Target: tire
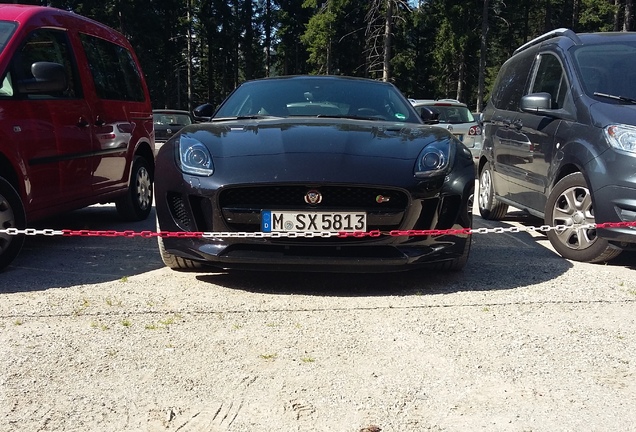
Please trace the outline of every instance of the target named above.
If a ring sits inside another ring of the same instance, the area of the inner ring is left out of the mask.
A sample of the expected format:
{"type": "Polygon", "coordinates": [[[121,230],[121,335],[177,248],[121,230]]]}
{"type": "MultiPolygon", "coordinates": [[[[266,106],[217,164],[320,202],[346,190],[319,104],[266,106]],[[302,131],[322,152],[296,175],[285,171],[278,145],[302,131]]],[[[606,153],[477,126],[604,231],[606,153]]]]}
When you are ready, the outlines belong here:
{"type": "MultiPolygon", "coordinates": [[[[18,193],[8,181],[0,176],[0,229],[6,229],[11,228],[22,229],[26,229],[26,217],[24,207],[18,193]]],[[[23,245],[25,239],[23,234],[18,235],[0,234],[0,270],[6,268],[18,255],[23,245]]]]}
{"type": "Polygon", "coordinates": [[[160,255],[164,264],[168,267],[173,270],[182,270],[180,271],[188,270],[192,271],[199,270],[206,268],[207,266],[199,262],[184,258],[176,256],[167,252],[164,245],[162,237],[157,237],[160,255]]]}
{"type": "MultiPolygon", "coordinates": [[[[465,266],[468,260],[473,237],[472,235],[468,235],[461,255],[454,259],[432,264],[432,269],[437,270],[455,272],[462,270],[465,266]]],[[[474,188],[471,188],[470,194],[467,200],[466,205],[464,210],[465,226],[472,227],[472,214],[474,195],[474,188]]]]}
{"type": "Polygon", "coordinates": [[[153,180],[149,165],[145,158],[138,156],[134,159],[128,192],[122,197],[116,201],[116,208],[120,216],[124,219],[130,221],[141,221],[147,219],[151,211],[153,199],[153,180]]]}
{"type": "Polygon", "coordinates": [[[487,162],[482,169],[479,181],[479,191],[478,200],[479,212],[484,219],[491,220],[502,220],[508,212],[508,205],[497,201],[495,193],[494,186],[492,179],[492,171],[489,163],[487,162]]]}
{"type": "Polygon", "coordinates": [[[620,254],[622,250],[609,244],[607,240],[598,237],[595,228],[572,228],[571,226],[577,224],[595,224],[594,212],[592,202],[592,197],[584,177],[581,173],[573,173],[560,180],[554,187],[549,196],[546,204],[545,223],[551,226],[566,225],[565,229],[548,231],[547,236],[555,250],[563,257],[570,260],[593,263],[605,262],[614,258],[620,254]]]}
{"type": "MultiPolygon", "coordinates": [[[[183,271],[190,270],[190,271],[199,270],[206,268],[207,266],[200,262],[176,256],[166,251],[164,243],[162,237],[157,237],[158,245],[159,250],[161,258],[164,264],[168,267],[173,270],[179,270],[183,271]]],[[[157,219],[156,228],[158,232],[162,232],[157,219]]]]}
{"type": "Polygon", "coordinates": [[[452,272],[457,272],[462,270],[465,266],[468,260],[469,256],[470,249],[472,241],[472,235],[469,235],[466,240],[464,248],[462,255],[449,261],[445,261],[433,264],[430,267],[431,269],[436,270],[452,272]]]}

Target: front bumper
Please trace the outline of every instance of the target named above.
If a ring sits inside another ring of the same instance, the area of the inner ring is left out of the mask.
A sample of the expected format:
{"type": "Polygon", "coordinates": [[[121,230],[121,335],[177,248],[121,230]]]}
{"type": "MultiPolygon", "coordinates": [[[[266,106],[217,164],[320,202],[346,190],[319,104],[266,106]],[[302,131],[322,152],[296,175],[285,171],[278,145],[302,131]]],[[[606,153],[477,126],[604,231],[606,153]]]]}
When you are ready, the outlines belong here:
{"type": "MultiPolygon", "coordinates": [[[[636,157],[618,152],[610,149],[597,158],[592,160],[586,170],[589,176],[594,202],[595,223],[620,222],[636,222],[636,157]]],[[[623,248],[636,248],[636,227],[622,227],[620,228],[603,228],[598,230],[598,235],[623,248]]]]}
{"type": "MultiPolygon", "coordinates": [[[[463,180],[448,183],[441,194],[440,189],[425,196],[411,198],[395,226],[391,225],[378,237],[365,236],[361,237],[257,237],[258,230],[245,224],[245,229],[239,229],[228,222],[217,198],[219,190],[211,191],[202,196],[200,189],[192,187],[193,179],[189,177],[181,186],[179,192],[159,190],[156,195],[156,210],[161,232],[184,231],[218,233],[217,237],[190,238],[165,236],[163,240],[164,249],[170,254],[222,268],[262,270],[275,270],[379,272],[404,270],[433,263],[451,260],[462,256],[470,245],[470,236],[466,234],[430,236],[414,235],[396,235],[400,230],[437,230],[470,228],[472,224],[471,206],[474,183],[471,167],[464,171],[463,180]],[[234,235],[238,232],[244,233],[240,238],[234,235]],[[231,232],[231,237],[222,235],[231,232]]],[[[394,216],[375,220],[392,225],[396,221],[394,216]]]]}

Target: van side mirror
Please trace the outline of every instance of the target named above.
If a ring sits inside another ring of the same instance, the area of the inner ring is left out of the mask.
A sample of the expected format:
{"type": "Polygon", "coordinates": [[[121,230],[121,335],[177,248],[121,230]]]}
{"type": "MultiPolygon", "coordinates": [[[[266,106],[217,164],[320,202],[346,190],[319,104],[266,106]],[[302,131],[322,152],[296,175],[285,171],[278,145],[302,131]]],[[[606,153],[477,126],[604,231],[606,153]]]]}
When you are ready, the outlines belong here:
{"type": "Polygon", "coordinates": [[[196,121],[208,121],[213,115],[217,107],[209,103],[205,103],[193,109],[193,115],[196,121]]]}
{"type": "Polygon", "coordinates": [[[439,112],[436,111],[426,106],[423,106],[418,108],[420,111],[420,116],[422,120],[423,120],[425,124],[438,124],[439,122],[439,112]]]}
{"type": "Polygon", "coordinates": [[[541,113],[552,110],[552,97],[550,93],[544,92],[536,93],[523,96],[520,103],[520,107],[522,111],[530,113],[541,113]]]}
{"type": "Polygon", "coordinates": [[[46,94],[62,92],[67,89],[67,85],[66,74],[64,66],[58,63],[50,62],[34,62],[31,67],[31,71],[33,78],[18,81],[17,86],[19,92],[27,94],[46,94]]]}
{"type": "Polygon", "coordinates": [[[562,108],[557,109],[553,108],[551,93],[544,92],[526,95],[522,97],[520,103],[520,108],[523,112],[555,118],[574,120],[576,120],[576,116],[570,112],[562,108]]]}

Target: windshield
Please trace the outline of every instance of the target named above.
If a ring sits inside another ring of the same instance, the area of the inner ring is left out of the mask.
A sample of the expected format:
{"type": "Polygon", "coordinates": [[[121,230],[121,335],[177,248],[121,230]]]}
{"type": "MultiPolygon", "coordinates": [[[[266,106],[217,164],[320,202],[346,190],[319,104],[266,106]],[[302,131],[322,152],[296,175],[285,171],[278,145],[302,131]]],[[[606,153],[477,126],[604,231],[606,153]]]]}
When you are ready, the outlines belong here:
{"type": "MultiPolygon", "coordinates": [[[[426,105],[427,107],[435,112],[439,113],[439,122],[442,123],[455,124],[470,123],[474,123],[475,120],[471,112],[467,107],[457,106],[426,105]]],[[[420,106],[415,109],[421,114],[421,110],[422,106],[420,106]]]]}
{"type": "Polygon", "coordinates": [[[192,123],[189,115],[185,114],[163,113],[153,113],[153,121],[155,125],[166,125],[170,126],[179,125],[188,125],[192,123]]]}
{"type": "Polygon", "coordinates": [[[284,117],[306,116],[319,117],[340,117],[422,123],[409,103],[394,86],[378,81],[373,81],[324,77],[311,77],[301,78],[295,77],[247,82],[236,89],[214,115],[214,119],[233,117],[271,116],[284,117]]]}
{"type": "Polygon", "coordinates": [[[2,52],[17,26],[16,23],[7,21],[0,21],[0,53],[2,52]]]}
{"type": "MultiPolygon", "coordinates": [[[[574,47],[573,57],[586,94],[590,96],[607,95],[619,97],[625,99],[636,99],[636,41],[632,42],[616,43],[618,42],[574,47]]],[[[616,97],[614,100],[620,101],[616,97]]]]}

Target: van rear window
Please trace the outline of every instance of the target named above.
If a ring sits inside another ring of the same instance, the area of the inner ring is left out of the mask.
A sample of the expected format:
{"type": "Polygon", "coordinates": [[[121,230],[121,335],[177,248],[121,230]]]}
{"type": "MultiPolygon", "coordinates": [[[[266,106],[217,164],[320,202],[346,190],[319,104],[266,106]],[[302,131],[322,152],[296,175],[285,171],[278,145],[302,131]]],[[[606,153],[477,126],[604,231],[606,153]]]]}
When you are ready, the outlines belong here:
{"type": "Polygon", "coordinates": [[[2,52],[7,43],[14,31],[17,26],[14,22],[0,21],[0,53],[2,52]]]}
{"type": "Polygon", "coordinates": [[[81,34],[80,38],[87,57],[98,97],[109,100],[144,101],[145,99],[140,72],[136,65],[130,52],[122,46],[85,34],[81,34]]]}

